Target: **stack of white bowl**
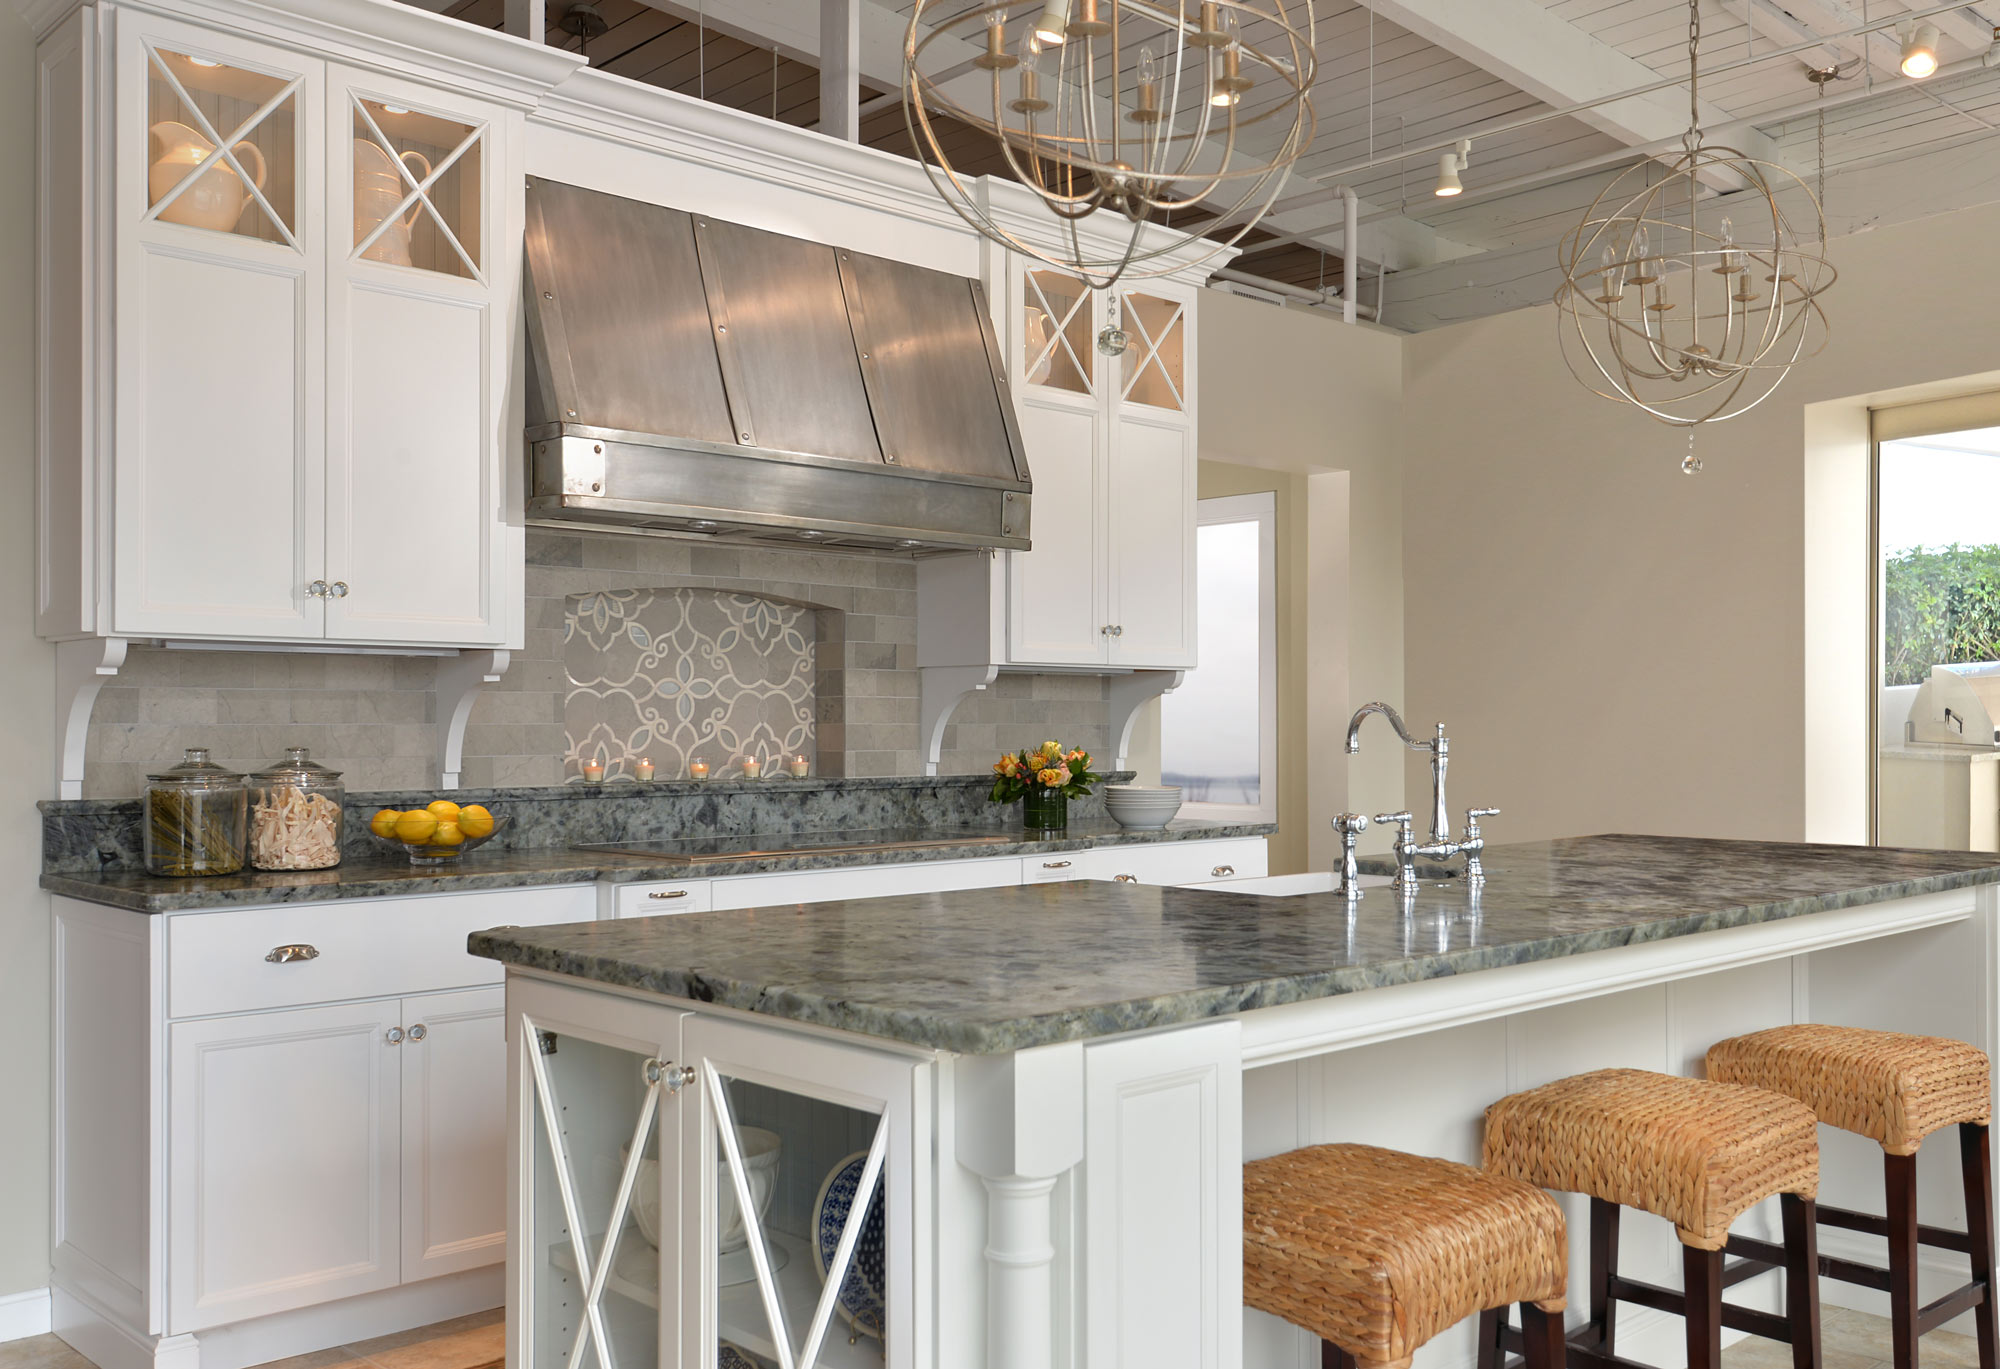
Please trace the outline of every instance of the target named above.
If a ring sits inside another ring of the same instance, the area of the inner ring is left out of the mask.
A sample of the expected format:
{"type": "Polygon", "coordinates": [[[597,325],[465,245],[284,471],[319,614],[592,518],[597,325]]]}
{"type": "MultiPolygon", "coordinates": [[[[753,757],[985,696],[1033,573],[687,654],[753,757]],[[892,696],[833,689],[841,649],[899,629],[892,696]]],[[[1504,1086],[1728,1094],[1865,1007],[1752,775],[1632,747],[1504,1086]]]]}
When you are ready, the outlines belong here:
{"type": "Polygon", "coordinates": [[[1105,806],[1111,817],[1122,827],[1140,830],[1156,830],[1162,828],[1174,817],[1182,802],[1182,789],[1178,786],[1146,786],[1131,784],[1113,784],[1105,786],[1105,806]]]}

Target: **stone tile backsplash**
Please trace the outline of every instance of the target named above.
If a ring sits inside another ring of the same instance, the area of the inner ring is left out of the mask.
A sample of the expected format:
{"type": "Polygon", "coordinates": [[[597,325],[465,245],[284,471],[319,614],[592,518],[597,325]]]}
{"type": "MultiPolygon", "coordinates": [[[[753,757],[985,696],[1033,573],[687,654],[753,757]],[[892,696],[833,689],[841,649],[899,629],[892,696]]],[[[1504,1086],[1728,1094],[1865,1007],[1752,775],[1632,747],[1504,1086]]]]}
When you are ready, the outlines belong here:
{"type": "MultiPolygon", "coordinates": [[[[638,536],[529,529],[525,642],[501,682],[480,694],[466,732],[463,779],[468,787],[561,785],[566,771],[565,703],[570,689],[563,641],[571,597],[603,593],[691,589],[755,596],[814,611],[815,774],[869,777],[919,774],[915,562],[902,559],[705,545],[638,536]]],[[[296,652],[171,651],[134,646],[124,671],[100,693],[89,731],[84,793],[91,797],[130,797],[142,791],[144,774],[176,762],[185,746],[207,746],[221,763],[253,770],[278,759],[287,745],[307,745],[325,763],[344,770],[350,791],[422,790],[436,783],[434,663],[431,659],[296,652]]],[[[983,772],[1000,749],[1033,745],[1050,736],[1085,747],[1109,764],[1105,680],[1096,676],[1007,675],[965,701],[945,735],[940,770],[948,775],[983,772]]]]}

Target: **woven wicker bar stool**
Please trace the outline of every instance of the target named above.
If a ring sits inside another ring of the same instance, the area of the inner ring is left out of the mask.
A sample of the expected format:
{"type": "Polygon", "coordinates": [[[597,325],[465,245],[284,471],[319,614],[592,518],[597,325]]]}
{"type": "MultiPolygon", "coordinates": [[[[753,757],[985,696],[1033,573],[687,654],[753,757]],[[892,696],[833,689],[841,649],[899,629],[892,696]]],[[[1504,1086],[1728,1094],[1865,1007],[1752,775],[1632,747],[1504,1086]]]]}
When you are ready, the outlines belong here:
{"type": "Polygon", "coordinates": [[[1568,1263],[1561,1208],[1541,1190],[1464,1165],[1363,1145],[1335,1144],[1291,1151],[1244,1165],[1244,1301],[1320,1336],[1324,1369],[1404,1369],[1417,1347],[1469,1315],[1520,1303],[1529,1369],[1564,1369],[1562,1323],[1568,1263]]]}
{"type": "MultiPolygon", "coordinates": [[[[1615,1306],[1620,1302],[1636,1303],[1684,1316],[1690,1369],[1719,1369],[1724,1325],[1792,1344],[1794,1369],[1817,1369],[1820,1355],[1815,1202],[1818,1178],[1817,1128],[1810,1110],[1795,1100],[1766,1090],[1633,1070],[1604,1070],[1568,1078],[1503,1099],[1487,1109],[1484,1157],[1490,1171],[1552,1189],[1590,1196],[1590,1321],[1568,1336],[1571,1365],[1632,1366],[1615,1353],[1615,1306]],[[1724,1303],[1724,1286],[1765,1270],[1758,1264],[1725,1275],[1722,1250],[1732,1221],[1773,1193],[1782,1196],[1787,1311],[1781,1316],[1724,1303]],[[1625,1277],[1617,1268],[1619,1216],[1623,1207],[1635,1207],[1673,1222],[1683,1246],[1684,1293],[1625,1277]]],[[[1488,1319],[1480,1341],[1482,1365],[1492,1365],[1515,1338],[1497,1319],[1488,1319]]]]}
{"type": "MultiPolygon", "coordinates": [[[[1822,1275],[1889,1292],[1895,1369],[1916,1369],[1919,1337],[1968,1310],[1973,1311],[1981,1369],[1995,1369],[1994,1238],[1990,1145],[1990,1070],[1985,1052],[1958,1040],[1804,1023],[1726,1040],[1709,1049],[1707,1063],[1709,1078],[1755,1085],[1792,1096],[1811,1108],[1821,1122],[1877,1141],[1883,1148],[1887,1218],[1825,1206],[1818,1211],[1824,1224],[1887,1237],[1888,1269],[1823,1255],[1818,1262],[1822,1275]],[[1918,1224],[1916,1155],[1925,1136],[1954,1124],[1958,1128],[1968,1230],[1961,1232],[1918,1224]],[[1971,1282],[1925,1306],[1917,1303],[1918,1246],[1956,1250],[1970,1259],[1971,1282]]],[[[1769,1262],[1773,1252],[1760,1243],[1732,1237],[1727,1253],[1769,1262]]]]}

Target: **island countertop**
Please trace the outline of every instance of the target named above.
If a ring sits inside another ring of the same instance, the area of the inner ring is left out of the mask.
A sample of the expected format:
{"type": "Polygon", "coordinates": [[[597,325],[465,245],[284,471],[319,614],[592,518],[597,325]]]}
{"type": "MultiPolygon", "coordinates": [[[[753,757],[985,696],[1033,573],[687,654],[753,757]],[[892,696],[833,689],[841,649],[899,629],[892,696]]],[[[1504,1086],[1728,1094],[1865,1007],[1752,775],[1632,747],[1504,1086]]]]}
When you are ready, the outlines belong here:
{"type": "Polygon", "coordinates": [[[1339,894],[1265,897],[1223,890],[1080,882],[478,932],[469,939],[470,952],[515,966],[961,1053],[987,1054],[1197,1021],[1265,1007],[1999,882],[2000,855],[1626,835],[1605,835],[1490,847],[1485,886],[1426,882],[1408,910],[1392,889],[1372,889],[1354,908],[1339,894]]]}

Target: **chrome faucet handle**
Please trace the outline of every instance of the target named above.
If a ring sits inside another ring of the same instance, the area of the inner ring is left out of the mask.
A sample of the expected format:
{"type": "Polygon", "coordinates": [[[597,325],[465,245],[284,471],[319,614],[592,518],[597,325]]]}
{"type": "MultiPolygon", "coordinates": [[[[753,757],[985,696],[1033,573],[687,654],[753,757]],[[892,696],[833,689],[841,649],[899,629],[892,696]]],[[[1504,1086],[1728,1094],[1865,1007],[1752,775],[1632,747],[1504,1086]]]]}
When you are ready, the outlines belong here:
{"type": "Polygon", "coordinates": [[[1466,877],[1469,886],[1476,887],[1484,882],[1483,858],[1484,840],[1478,819],[1499,815],[1500,809],[1492,807],[1466,809],[1466,829],[1462,844],[1466,859],[1466,877]]]}
{"type": "Polygon", "coordinates": [[[1370,825],[1367,816],[1356,813],[1343,813],[1332,819],[1332,826],[1341,835],[1342,849],[1342,862],[1340,892],[1345,893],[1349,899],[1358,899],[1363,891],[1358,883],[1359,875],[1356,857],[1357,837],[1370,825]]]}
{"type": "Polygon", "coordinates": [[[1376,815],[1373,820],[1378,825],[1395,825],[1398,830],[1393,849],[1398,865],[1396,887],[1406,892],[1413,891],[1417,884],[1414,864],[1415,846],[1413,831],[1414,816],[1409,810],[1376,815]]]}

